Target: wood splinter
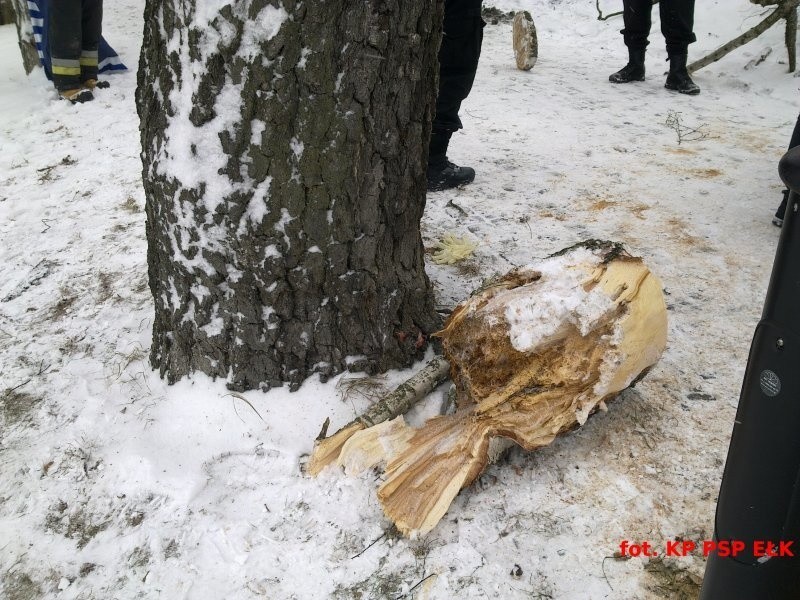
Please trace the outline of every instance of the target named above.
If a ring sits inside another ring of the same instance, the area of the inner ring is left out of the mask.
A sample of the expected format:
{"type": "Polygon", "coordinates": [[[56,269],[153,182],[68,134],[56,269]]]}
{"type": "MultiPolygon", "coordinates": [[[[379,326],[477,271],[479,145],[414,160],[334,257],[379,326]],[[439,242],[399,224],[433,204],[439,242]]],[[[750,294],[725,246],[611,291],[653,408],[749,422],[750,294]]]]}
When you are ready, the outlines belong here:
{"type": "Polygon", "coordinates": [[[407,412],[415,404],[430,393],[448,377],[450,366],[447,360],[438,356],[427,363],[424,368],[375,404],[367,411],[329,437],[324,438],[327,428],[328,420],[315,443],[314,448],[306,468],[308,474],[316,476],[327,466],[337,462],[341,451],[346,442],[356,433],[394,418],[407,412]]]}

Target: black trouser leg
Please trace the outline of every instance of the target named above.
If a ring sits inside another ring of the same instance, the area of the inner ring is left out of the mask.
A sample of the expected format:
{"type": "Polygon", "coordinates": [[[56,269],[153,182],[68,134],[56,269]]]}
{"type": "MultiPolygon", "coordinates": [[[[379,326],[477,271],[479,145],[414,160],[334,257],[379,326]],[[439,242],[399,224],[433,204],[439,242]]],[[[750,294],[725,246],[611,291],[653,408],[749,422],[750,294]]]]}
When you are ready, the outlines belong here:
{"type": "Polygon", "coordinates": [[[429,165],[442,165],[446,160],[447,147],[452,133],[463,127],[458,114],[461,104],[471,90],[474,81],[481,49],[484,23],[480,17],[449,18],[446,14],[443,29],[443,38],[439,53],[440,72],[439,85],[429,151],[429,165]]]}
{"type": "Polygon", "coordinates": [[[102,0],[83,0],[82,29],[82,43],[80,60],[81,72],[81,81],[85,81],[91,79],[97,79],[98,67],[98,48],[101,36],[102,27],[103,5],[102,0]]]}
{"type": "Polygon", "coordinates": [[[623,35],[625,44],[628,48],[636,50],[644,50],[648,44],[648,38],[651,26],[651,18],[652,4],[651,0],[623,0],[623,17],[624,29],[620,31],[623,35]]]}
{"type": "Polygon", "coordinates": [[[696,41],[696,37],[693,32],[694,0],[663,0],[659,3],[662,33],[666,42],[666,48],[668,56],[687,54],[688,50],[688,45],[696,41]]]}
{"type": "Polygon", "coordinates": [[[82,0],[47,0],[49,4],[49,41],[52,64],[52,71],[53,81],[57,89],[61,91],[80,87],[81,68],[80,63],[82,38],[81,40],[82,0]]]}

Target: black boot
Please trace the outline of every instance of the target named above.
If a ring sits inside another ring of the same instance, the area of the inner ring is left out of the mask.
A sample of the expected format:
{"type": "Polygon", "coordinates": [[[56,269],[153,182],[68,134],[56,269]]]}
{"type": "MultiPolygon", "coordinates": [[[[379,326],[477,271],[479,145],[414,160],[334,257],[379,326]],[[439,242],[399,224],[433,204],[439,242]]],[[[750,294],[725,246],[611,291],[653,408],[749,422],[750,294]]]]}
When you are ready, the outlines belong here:
{"type": "Polygon", "coordinates": [[[645,77],[645,49],[636,49],[628,48],[629,56],[629,62],[625,67],[609,76],[609,81],[613,83],[627,83],[637,81],[644,81],[645,77]]]}
{"type": "Polygon", "coordinates": [[[687,54],[669,54],[670,69],[665,84],[665,88],[685,94],[692,95],[696,95],[700,93],[700,88],[694,83],[689,74],[686,66],[687,60],[687,54]]]}
{"type": "Polygon", "coordinates": [[[427,171],[427,187],[428,191],[440,191],[468,184],[474,180],[475,172],[472,168],[458,166],[446,159],[438,164],[429,164],[427,171]]]}

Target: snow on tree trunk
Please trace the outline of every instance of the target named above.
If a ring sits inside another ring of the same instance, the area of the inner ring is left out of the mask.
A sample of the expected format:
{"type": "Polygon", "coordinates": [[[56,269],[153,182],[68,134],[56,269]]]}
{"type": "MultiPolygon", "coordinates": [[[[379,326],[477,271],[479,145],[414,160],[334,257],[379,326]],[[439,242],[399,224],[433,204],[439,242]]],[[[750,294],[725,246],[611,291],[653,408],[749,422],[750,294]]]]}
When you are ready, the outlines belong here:
{"type": "Polygon", "coordinates": [[[430,283],[425,273],[419,225],[425,202],[427,146],[435,88],[441,7],[435,0],[371,2],[339,0],[301,3],[291,0],[147,0],[137,94],[146,200],[149,278],[155,304],[151,361],[171,383],[195,370],[228,379],[231,389],[267,388],[289,381],[294,389],[313,371],[324,378],[348,368],[373,372],[408,364],[421,353],[427,334],[438,326],[430,283]]]}
{"type": "Polygon", "coordinates": [[[40,62],[34,38],[33,29],[28,9],[26,0],[1,0],[5,3],[4,12],[8,10],[13,18],[18,34],[18,43],[20,50],[24,67],[26,74],[30,74],[36,66],[40,66],[40,62]]]}

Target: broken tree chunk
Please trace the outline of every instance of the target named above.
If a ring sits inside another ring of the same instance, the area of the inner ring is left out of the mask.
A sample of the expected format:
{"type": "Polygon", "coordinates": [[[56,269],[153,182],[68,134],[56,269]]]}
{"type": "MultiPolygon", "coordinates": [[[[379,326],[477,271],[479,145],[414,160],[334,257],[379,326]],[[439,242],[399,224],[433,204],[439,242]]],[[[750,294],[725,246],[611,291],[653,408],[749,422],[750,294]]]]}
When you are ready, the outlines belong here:
{"type": "Polygon", "coordinates": [[[532,69],[536,63],[538,56],[538,43],[535,25],[529,11],[519,11],[514,15],[512,27],[513,45],[517,68],[526,71],[532,69]]]}
{"type": "Polygon", "coordinates": [[[342,450],[339,460],[350,472],[386,463],[385,480],[377,493],[386,514],[406,536],[429,532],[446,512],[459,490],[473,482],[489,462],[491,444],[510,439],[529,451],[550,443],[558,434],[580,426],[597,408],[641,377],[654,365],[665,349],[667,329],[666,308],[660,283],[639,258],[628,255],[618,244],[593,242],[571,248],[530,267],[515,270],[482,289],[455,310],[439,334],[457,391],[457,412],[428,420],[419,430],[409,427],[400,419],[357,433],[342,450]]]}

